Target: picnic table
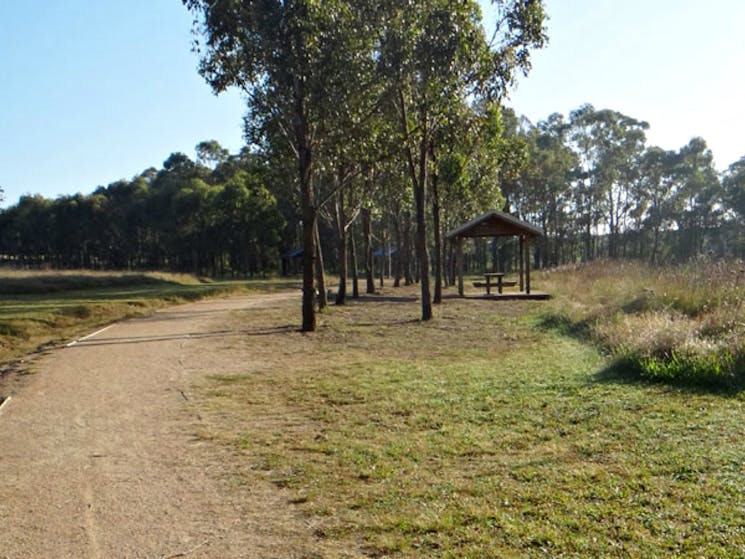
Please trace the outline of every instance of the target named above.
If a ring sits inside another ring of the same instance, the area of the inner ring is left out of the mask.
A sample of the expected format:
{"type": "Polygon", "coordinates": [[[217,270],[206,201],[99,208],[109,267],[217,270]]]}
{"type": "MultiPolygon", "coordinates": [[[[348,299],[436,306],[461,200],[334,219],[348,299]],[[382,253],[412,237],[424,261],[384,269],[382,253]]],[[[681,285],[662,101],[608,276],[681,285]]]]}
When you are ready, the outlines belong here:
{"type": "Polygon", "coordinates": [[[486,287],[486,294],[491,294],[491,287],[496,285],[499,294],[503,294],[503,287],[516,285],[516,281],[504,281],[505,272],[488,272],[484,274],[485,282],[474,282],[474,287],[486,287]],[[496,279],[496,283],[492,282],[496,279]]]}

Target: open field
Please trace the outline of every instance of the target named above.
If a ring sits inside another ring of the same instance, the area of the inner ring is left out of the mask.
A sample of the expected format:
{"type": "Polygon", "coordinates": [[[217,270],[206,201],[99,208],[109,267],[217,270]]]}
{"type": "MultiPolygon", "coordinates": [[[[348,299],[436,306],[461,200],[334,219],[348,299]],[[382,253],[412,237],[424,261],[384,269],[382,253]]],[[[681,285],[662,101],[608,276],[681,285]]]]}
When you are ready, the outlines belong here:
{"type": "Polygon", "coordinates": [[[20,271],[0,270],[0,362],[5,362],[29,353],[41,346],[63,342],[97,327],[124,318],[143,315],[168,304],[235,292],[274,291],[294,286],[293,282],[274,280],[206,282],[192,276],[160,273],[117,273],[80,271],[60,272],[20,271]]]}
{"type": "MultiPolygon", "coordinates": [[[[610,366],[614,361],[585,340],[546,325],[567,303],[560,297],[550,303],[446,299],[431,323],[420,324],[414,288],[400,288],[327,310],[318,333],[305,335],[291,329],[297,310],[294,301],[250,314],[251,329],[262,334],[231,341],[254,355],[250,364],[216,371],[198,387],[201,423],[196,434],[201,440],[232,452],[234,484],[246,486],[258,476],[291,493],[287,505],[309,519],[322,557],[745,557],[745,495],[742,441],[745,434],[743,396],[646,382],[610,366]]],[[[559,289],[560,278],[536,278],[540,290],[559,289]]]]}
{"type": "MultiPolygon", "coordinates": [[[[318,333],[298,333],[299,300],[293,297],[231,314],[229,327],[241,336],[215,337],[206,371],[186,390],[198,421],[188,427],[205,454],[219,456],[221,475],[237,494],[251,494],[261,482],[274,484],[284,507],[270,523],[310,526],[309,557],[745,557],[745,453],[745,393],[741,390],[742,284],[737,266],[651,271],[642,265],[600,263],[536,275],[535,286],[556,296],[549,302],[446,298],[429,324],[418,321],[417,287],[391,288],[321,313],[318,333]],[[693,378],[648,375],[637,363],[670,362],[681,346],[661,343],[668,339],[707,348],[734,356],[722,379],[710,369],[693,378]],[[669,332],[687,331],[680,339],[669,332]]],[[[63,308],[110,306],[124,312],[146,312],[154,305],[244,286],[165,280],[46,294],[16,295],[3,301],[5,316],[32,324],[42,313],[64,317],[63,308]]],[[[288,288],[283,282],[259,282],[247,287],[262,291],[288,288]]],[[[78,321],[62,328],[80,329],[96,317],[70,315],[78,321]]]]}

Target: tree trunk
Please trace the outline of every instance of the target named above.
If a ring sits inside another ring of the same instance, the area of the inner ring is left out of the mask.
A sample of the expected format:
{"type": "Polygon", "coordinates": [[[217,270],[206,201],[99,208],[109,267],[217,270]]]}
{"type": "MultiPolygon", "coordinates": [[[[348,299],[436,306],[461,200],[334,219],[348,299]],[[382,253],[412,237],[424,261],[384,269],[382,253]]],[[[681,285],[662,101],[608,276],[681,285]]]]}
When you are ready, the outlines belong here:
{"type": "Polygon", "coordinates": [[[384,288],[384,281],[386,265],[387,239],[385,228],[382,233],[381,252],[380,264],[379,275],[379,284],[380,288],[384,288]]]}
{"type": "MultiPolygon", "coordinates": [[[[442,282],[443,273],[442,258],[441,226],[439,193],[438,182],[438,173],[435,171],[432,176],[431,184],[432,196],[432,205],[434,244],[434,266],[435,286],[433,304],[440,304],[442,301],[442,293],[443,289],[442,282]]],[[[430,148],[432,160],[436,170],[437,161],[434,145],[430,148]]]]}
{"type": "Polygon", "coordinates": [[[359,299],[359,293],[358,262],[357,257],[356,243],[354,234],[353,230],[350,237],[351,245],[351,253],[352,275],[352,295],[353,299],[359,299]]]}
{"type": "Polygon", "coordinates": [[[316,255],[316,214],[313,201],[312,183],[307,186],[303,185],[302,200],[303,230],[303,255],[302,259],[303,271],[302,321],[302,331],[316,331],[316,322],[314,301],[315,297],[314,272],[314,267],[316,255]]]}
{"type": "Polygon", "coordinates": [[[397,253],[395,260],[394,287],[400,287],[400,283],[402,274],[402,239],[400,219],[400,214],[397,214],[394,219],[394,226],[396,239],[397,253]]]}
{"type": "Polygon", "coordinates": [[[404,279],[405,285],[411,285],[414,283],[412,271],[411,258],[411,218],[408,212],[406,212],[403,221],[403,259],[402,259],[404,279]]]}
{"type": "Polygon", "coordinates": [[[612,259],[617,258],[617,231],[618,225],[615,216],[615,206],[612,185],[609,190],[608,199],[610,207],[609,208],[609,226],[608,249],[608,257],[612,259]]]}
{"type": "Polygon", "coordinates": [[[316,222],[316,268],[315,266],[316,293],[318,308],[320,310],[324,309],[328,304],[328,300],[326,292],[325,274],[322,247],[320,241],[320,234],[318,230],[318,225],[316,222]]]}
{"type": "Polygon", "coordinates": [[[294,117],[294,128],[298,159],[298,166],[301,195],[301,210],[303,222],[303,286],[302,309],[302,331],[316,331],[316,322],[314,302],[315,289],[314,282],[314,267],[316,255],[317,223],[317,209],[315,205],[315,195],[313,186],[312,149],[312,141],[307,119],[307,112],[305,104],[305,84],[302,76],[295,76],[293,85],[295,106],[294,117]]]}
{"type": "Polygon", "coordinates": [[[654,231],[653,244],[650,260],[652,265],[656,265],[658,263],[657,260],[659,241],[660,231],[660,227],[655,227],[654,231]]]}
{"type": "Polygon", "coordinates": [[[429,270],[429,258],[427,248],[426,223],[426,193],[428,166],[429,143],[426,114],[422,114],[419,146],[419,168],[417,172],[411,147],[409,143],[410,135],[406,105],[403,90],[399,88],[399,97],[401,113],[401,121],[403,129],[406,155],[415,198],[417,231],[416,232],[416,249],[420,269],[422,321],[426,321],[432,319],[432,303],[430,291],[429,270]]]}
{"type": "Polygon", "coordinates": [[[335,300],[335,305],[344,305],[346,302],[346,288],[348,272],[348,262],[347,264],[348,248],[346,218],[344,204],[344,192],[341,186],[344,171],[340,169],[339,184],[336,200],[335,211],[337,234],[337,243],[339,274],[339,285],[335,300]]]}
{"type": "Polygon", "coordinates": [[[426,225],[426,193],[428,158],[428,148],[424,131],[420,147],[419,180],[415,186],[416,217],[417,229],[416,233],[417,237],[416,242],[417,253],[420,269],[422,320],[427,321],[432,318],[432,302],[430,290],[429,259],[427,244],[426,225]]]}
{"type": "Polygon", "coordinates": [[[374,263],[371,226],[371,210],[368,208],[362,208],[362,218],[365,256],[366,293],[371,294],[375,294],[374,271],[374,263]]]}
{"type": "Polygon", "coordinates": [[[338,242],[337,248],[339,263],[339,281],[338,290],[336,294],[335,301],[335,305],[344,305],[346,302],[346,291],[348,275],[348,264],[347,260],[348,254],[348,241],[346,231],[343,227],[338,242]]]}

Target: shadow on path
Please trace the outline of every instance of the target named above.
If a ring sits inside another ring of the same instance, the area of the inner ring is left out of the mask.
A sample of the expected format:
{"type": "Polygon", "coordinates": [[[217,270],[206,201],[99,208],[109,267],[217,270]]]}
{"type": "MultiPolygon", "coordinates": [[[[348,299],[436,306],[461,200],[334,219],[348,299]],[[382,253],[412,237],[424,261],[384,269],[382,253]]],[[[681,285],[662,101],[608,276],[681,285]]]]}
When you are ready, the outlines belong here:
{"type": "MultiPolygon", "coordinates": [[[[420,299],[415,296],[400,296],[388,295],[366,294],[367,295],[362,295],[358,298],[347,297],[347,304],[383,303],[409,303],[418,301],[420,299]]],[[[332,306],[333,302],[331,302],[332,306]]]]}
{"type": "Polygon", "coordinates": [[[272,328],[258,329],[253,330],[249,329],[239,330],[221,330],[206,332],[184,333],[178,333],[165,335],[145,336],[138,336],[96,339],[95,338],[79,341],[72,347],[118,345],[163,342],[192,339],[204,339],[225,337],[246,336],[250,337],[257,336],[264,336],[299,331],[296,326],[287,325],[272,328]]]}

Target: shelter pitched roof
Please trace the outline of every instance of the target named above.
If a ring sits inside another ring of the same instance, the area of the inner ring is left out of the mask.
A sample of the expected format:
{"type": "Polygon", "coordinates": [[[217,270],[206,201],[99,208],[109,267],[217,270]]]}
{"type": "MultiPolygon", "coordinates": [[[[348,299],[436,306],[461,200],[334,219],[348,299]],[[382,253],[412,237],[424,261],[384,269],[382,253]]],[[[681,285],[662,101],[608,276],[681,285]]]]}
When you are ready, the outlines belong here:
{"type": "Polygon", "coordinates": [[[462,226],[447,233],[446,238],[451,239],[465,237],[519,236],[523,235],[534,237],[543,235],[542,231],[537,227],[510,214],[496,210],[492,210],[472,220],[462,226]]]}
{"type": "Polygon", "coordinates": [[[381,248],[378,249],[373,252],[373,256],[376,257],[380,257],[384,255],[387,256],[391,256],[399,251],[398,250],[395,246],[390,246],[385,250],[381,248]]]}
{"type": "Polygon", "coordinates": [[[303,256],[304,250],[303,248],[294,248],[289,250],[281,255],[281,258],[291,259],[301,257],[303,256]]]}

